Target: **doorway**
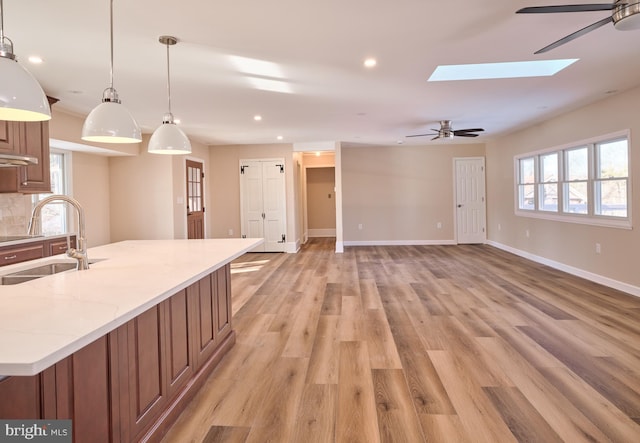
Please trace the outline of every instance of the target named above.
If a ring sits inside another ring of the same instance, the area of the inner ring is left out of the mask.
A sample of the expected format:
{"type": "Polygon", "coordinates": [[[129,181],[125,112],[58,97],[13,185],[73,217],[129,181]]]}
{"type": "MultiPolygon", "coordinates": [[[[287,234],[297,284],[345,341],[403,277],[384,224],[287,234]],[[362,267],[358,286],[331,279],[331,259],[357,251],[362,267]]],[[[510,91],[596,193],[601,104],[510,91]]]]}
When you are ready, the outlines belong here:
{"type": "Polygon", "coordinates": [[[310,167],[306,169],[306,198],[307,230],[309,238],[320,237],[336,237],[336,215],[335,192],[335,167],[310,167]]]}
{"type": "Polygon", "coordinates": [[[454,158],[455,172],[455,214],[457,241],[458,244],[467,244],[486,243],[486,210],[485,187],[485,161],[484,157],[472,158],[454,158]]]}
{"type": "Polygon", "coordinates": [[[203,163],[191,160],[186,160],[187,218],[187,239],[204,239],[204,191],[203,181],[204,177],[203,168],[203,163]]]}

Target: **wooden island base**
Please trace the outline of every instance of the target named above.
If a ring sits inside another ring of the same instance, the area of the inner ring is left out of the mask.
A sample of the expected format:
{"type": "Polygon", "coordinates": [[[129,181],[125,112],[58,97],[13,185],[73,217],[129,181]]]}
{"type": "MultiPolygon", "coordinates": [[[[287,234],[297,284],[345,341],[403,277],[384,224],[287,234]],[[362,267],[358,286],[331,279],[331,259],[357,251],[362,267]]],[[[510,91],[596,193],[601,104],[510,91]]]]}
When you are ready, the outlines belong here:
{"type": "Polygon", "coordinates": [[[231,327],[230,265],[227,264],[38,374],[33,376],[11,376],[0,381],[0,419],[73,419],[73,440],[78,443],[152,441],[159,441],[222,358],[235,343],[235,334],[231,327]]]}

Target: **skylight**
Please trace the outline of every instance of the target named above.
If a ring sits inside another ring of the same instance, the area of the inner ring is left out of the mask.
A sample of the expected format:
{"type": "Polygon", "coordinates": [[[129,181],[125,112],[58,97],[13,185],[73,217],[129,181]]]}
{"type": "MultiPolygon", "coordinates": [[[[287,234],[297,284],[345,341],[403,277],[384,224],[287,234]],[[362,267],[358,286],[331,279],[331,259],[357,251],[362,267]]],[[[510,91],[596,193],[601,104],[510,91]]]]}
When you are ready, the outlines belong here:
{"type": "Polygon", "coordinates": [[[533,77],[552,76],[569,66],[579,59],[560,59],[558,60],[548,60],[494,63],[451,65],[438,66],[432,74],[428,81],[432,82],[437,81],[445,81],[468,80],[491,79],[533,77]]]}

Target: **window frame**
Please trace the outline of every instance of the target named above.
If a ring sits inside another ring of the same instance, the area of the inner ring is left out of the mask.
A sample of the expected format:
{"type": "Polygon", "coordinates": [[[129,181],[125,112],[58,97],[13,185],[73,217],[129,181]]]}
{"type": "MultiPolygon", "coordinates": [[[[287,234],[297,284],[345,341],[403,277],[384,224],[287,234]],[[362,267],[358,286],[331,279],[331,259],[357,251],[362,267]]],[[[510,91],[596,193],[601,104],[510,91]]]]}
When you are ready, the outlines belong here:
{"type": "Polygon", "coordinates": [[[565,222],[628,229],[632,229],[632,186],[631,165],[632,147],[630,129],[567,144],[514,156],[514,175],[515,191],[514,200],[515,216],[544,219],[565,222]],[[615,142],[622,140],[627,140],[627,177],[615,177],[614,180],[626,180],[627,217],[611,215],[601,215],[596,212],[601,201],[595,202],[600,196],[596,188],[597,184],[610,179],[601,178],[599,168],[600,162],[598,149],[600,145],[615,142]],[[542,191],[541,187],[548,183],[543,181],[541,169],[542,156],[558,153],[558,211],[542,210],[540,200],[542,191]],[[534,164],[535,192],[533,208],[528,209],[520,207],[521,201],[522,184],[520,174],[521,161],[532,159],[534,164]],[[568,180],[567,152],[587,147],[588,165],[588,173],[587,180],[568,180]],[[569,186],[575,183],[586,183],[587,193],[587,208],[586,213],[573,213],[567,211],[568,202],[566,198],[569,186]]]}
{"type": "MultiPolygon", "coordinates": [[[[62,160],[63,164],[63,195],[72,196],[72,152],[67,150],[57,149],[52,147],[50,150],[50,155],[54,154],[63,156],[62,160]]],[[[65,232],[54,235],[61,235],[73,233],[77,231],[76,224],[76,219],[70,205],[66,203],[60,203],[64,208],[65,218],[64,222],[65,228],[65,232]]],[[[47,193],[33,194],[32,199],[32,209],[41,200],[54,194],[53,192],[51,193],[47,193]]],[[[59,203],[50,203],[54,205],[59,203]]]]}

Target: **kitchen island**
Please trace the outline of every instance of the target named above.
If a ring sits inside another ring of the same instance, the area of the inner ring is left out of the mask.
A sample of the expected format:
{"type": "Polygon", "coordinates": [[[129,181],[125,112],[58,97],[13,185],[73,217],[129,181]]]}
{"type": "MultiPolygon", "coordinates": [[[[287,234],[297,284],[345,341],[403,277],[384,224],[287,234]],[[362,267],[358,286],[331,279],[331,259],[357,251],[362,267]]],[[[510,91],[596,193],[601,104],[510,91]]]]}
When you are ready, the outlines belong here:
{"type": "MultiPolygon", "coordinates": [[[[68,271],[9,286],[0,286],[0,375],[5,377],[0,383],[0,418],[60,419],[71,418],[74,424],[74,441],[122,441],[157,440],[235,341],[231,320],[230,262],[261,243],[262,239],[216,239],[210,240],[179,240],[127,241],[89,249],[90,270],[68,271]]],[[[50,257],[1,268],[0,275],[55,261],[73,261],[65,257],[50,257]]]]}

